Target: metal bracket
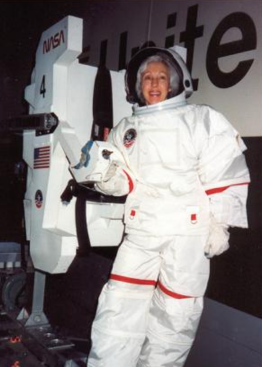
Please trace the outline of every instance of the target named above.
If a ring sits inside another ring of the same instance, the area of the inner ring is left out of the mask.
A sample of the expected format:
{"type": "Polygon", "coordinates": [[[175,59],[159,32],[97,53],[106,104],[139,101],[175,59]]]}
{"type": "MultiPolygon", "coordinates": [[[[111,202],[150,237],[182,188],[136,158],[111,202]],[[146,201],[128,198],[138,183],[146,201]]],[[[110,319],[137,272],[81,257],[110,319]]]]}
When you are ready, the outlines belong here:
{"type": "Polygon", "coordinates": [[[34,326],[40,327],[41,326],[50,326],[49,322],[46,316],[43,311],[44,301],[46,274],[36,270],[34,277],[33,299],[32,306],[32,311],[30,316],[25,309],[22,309],[17,318],[17,320],[23,322],[25,327],[34,326]]]}

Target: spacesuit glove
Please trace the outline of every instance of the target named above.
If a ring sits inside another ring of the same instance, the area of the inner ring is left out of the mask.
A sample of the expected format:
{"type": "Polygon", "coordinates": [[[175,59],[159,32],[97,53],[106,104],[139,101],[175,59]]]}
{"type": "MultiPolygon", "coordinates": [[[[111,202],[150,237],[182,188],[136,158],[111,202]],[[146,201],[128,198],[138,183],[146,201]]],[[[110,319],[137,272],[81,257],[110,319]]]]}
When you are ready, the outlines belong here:
{"type": "Polygon", "coordinates": [[[211,219],[209,235],[207,242],[207,243],[204,249],[205,255],[209,259],[216,255],[219,255],[229,249],[229,237],[230,235],[228,231],[228,227],[226,224],[218,223],[215,218],[211,215],[211,219]]]}
{"type": "Polygon", "coordinates": [[[107,195],[120,196],[124,196],[130,193],[134,188],[135,180],[129,169],[125,166],[119,162],[112,161],[106,173],[102,182],[97,182],[95,185],[96,190],[103,193],[107,195]]]}

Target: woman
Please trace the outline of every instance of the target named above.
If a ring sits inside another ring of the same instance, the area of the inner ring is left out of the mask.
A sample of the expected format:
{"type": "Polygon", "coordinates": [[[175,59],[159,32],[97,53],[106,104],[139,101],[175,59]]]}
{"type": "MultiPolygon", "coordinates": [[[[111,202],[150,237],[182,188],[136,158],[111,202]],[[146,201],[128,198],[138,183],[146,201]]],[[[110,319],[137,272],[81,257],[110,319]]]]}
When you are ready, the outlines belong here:
{"type": "Polygon", "coordinates": [[[126,75],[127,98],[134,104],[133,115],[122,120],[110,134],[110,141],[122,154],[127,167],[115,161],[104,182],[97,185],[97,189],[105,193],[120,195],[128,194],[125,209],[126,236],[118,252],[110,277],[101,294],[92,332],[92,346],[87,366],[120,367],[182,367],[194,340],[203,307],[203,299],[209,276],[209,258],[228,250],[229,226],[247,227],[246,200],[249,175],[243,154],[245,147],[235,130],[221,114],[207,106],[187,105],[186,98],[192,94],[192,82],[184,61],[173,49],[148,48],[141,51],[130,61],[126,75]]]}

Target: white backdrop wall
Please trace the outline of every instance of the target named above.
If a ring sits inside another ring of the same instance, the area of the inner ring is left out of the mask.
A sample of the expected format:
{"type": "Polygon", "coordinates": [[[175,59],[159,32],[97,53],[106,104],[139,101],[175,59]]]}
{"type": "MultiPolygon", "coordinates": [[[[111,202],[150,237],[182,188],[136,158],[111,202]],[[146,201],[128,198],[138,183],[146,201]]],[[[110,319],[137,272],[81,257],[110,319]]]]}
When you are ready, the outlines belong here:
{"type": "Polygon", "coordinates": [[[197,1],[155,0],[103,1],[99,17],[90,17],[86,13],[85,44],[90,46],[89,55],[89,63],[98,65],[102,53],[108,69],[118,70],[124,67],[137,47],[141,47],[146,41],[153,41],[156,46],[163,47],[174,44],[188,47],[188,64],[195,82],[195,92],[190,99],[190,103],[202,103],[210,105],[225,114],[243,137],[262,136],[262,29],[262,0],[201,0],[197,1]]]}

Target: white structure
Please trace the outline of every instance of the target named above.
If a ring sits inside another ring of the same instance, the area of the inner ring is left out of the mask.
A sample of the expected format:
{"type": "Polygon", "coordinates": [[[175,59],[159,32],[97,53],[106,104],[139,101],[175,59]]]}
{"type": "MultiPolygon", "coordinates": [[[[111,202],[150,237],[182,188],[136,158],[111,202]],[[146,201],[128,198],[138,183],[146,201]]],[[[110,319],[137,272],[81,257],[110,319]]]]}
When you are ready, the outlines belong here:
{"type": "MultiPolygon", "coordinates": [[[[48,273],[61,273],[66,272],[76,254],[78,243],[76,234],[75,215],[75,198],[67,205],[63,204],[60,197],[72,176],[69,170],[69,166],[74,166],[78,163],[83,145],[90,139],[93,122],[93,113],[92,109],[94,84],[98,68],[80,64],[77,58],[82,53],[82,45],[83,23],[81,19],[68,16],[43,33],[36,54],[36,62],[32,77],[31,84],[26,88],[25,97],[30,105],[30,114],[54,113],[54,119],[59,118],[58,126],[45,133],[40,133],[33,130],[24,131],[24,145],[23,157],[28,166],[27,189],[24,201],[27,239],[30,240],[30,252],[35,268],[48,273]]],[[[88,203],[86,212],[91,246],[115,246],[120,243],[123,233],[122,219],[123,209],[123,204],[114,204],[88,203]]],[[[114,116],[114,122],[118,122],[123,116],[131,114],[131,106],[125,101],[124,82],[124,74],[120,72],[111,72],[113,103],[113,107],[117,104],[118,108],[113,108],[114,116]]]]}

